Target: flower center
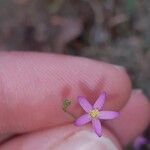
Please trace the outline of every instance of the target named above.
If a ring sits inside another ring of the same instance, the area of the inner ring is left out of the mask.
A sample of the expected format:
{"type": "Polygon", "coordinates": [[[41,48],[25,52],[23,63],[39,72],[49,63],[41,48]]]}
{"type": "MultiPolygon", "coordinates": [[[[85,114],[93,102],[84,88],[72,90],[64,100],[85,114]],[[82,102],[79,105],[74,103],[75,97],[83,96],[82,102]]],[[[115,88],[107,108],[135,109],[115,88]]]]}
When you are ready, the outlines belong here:
{"type": "Polygon", "coordinates": [[[99,114],[100,113],[99,110],[95,109],[94,109],[89,112],[91,113],[89,113],[92,118],[96,118],[99,114]]]}

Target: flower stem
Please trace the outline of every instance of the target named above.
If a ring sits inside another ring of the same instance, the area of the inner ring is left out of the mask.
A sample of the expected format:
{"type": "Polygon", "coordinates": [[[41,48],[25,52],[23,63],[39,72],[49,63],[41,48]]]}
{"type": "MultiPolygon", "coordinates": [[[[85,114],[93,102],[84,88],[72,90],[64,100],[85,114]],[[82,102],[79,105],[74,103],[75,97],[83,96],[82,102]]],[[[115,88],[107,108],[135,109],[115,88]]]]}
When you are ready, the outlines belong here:
{"type": "Polygon", "coordinates": [[[71,112],[66,110],[65,112],[69,115],[74,119],[76,119],[76,116],[72,113],[71,112]]]}

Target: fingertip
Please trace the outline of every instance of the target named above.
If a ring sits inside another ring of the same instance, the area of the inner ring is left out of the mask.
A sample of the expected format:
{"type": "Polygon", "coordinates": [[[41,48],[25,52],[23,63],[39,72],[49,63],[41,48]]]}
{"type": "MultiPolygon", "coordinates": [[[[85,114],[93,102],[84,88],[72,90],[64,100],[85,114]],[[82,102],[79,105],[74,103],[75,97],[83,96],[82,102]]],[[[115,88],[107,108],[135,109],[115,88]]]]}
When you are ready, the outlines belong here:
{"type": "Polygon", "coordinates": [[[114,149],[112,150],[121,150],[121,147],[117,140],[113,135],[112,133],[107,130],[108,129],[103,128],[103,136],[99,137],[87,126],[83,128],[83,126],[79,129],[75,127],[72,125],[68,125],[62,127],[56,128],[49,130],[50,129],[42,131],[36,132],[35,132],[18,137],[13,139],[1,146],[1,150],[6,150],[11,149],[20,150],[24,149],[33,150],[33,148],[37,150],[47,150],[51,149],[56,150],[75,150],[79,149],[86,150],[90,150],[92,149],[97,150],[101,149],[106,150],[114,149]]]}
{"type": "Polygon", "coordinates": [[[150,122],[150,115],[149,117],[150,111],[150,104],[147,98],[143,93],[141,90],[133,90],[129,101],[120,113],[120,116],[116,119],[108,123],[107,124],[107,125],[117,136],[120,140],[123,145],[125,145],[129,143],[137,136],[141,134],[146,129],[150,122]]]}

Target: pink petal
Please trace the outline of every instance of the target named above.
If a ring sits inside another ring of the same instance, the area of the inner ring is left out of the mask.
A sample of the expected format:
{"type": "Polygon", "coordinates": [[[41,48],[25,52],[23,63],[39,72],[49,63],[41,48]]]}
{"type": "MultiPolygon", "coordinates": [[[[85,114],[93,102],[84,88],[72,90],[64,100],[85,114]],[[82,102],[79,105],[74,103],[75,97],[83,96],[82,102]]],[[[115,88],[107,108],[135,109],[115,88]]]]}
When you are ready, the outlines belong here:
{"type": "Polygon", "coordinates": [[[76,126],[81,126],[91,121],[91,116],[90,118],[89,114],[84,114],[86,115],[83,115],[76,120],[75,123],[76,126]]]}
{"type": "Polygon", "coordinates": [[[90,112],[92,109],[92,105],[88,102],[86,98],[84,97],[79,96],[78,99],[79,103],[83,109],[87,112],[90,112]]]}
{"type": "Polygon", "coordinates": [[[99,137],[103,135],[102,134],[101,124],[99,120],[100,119],[93,119],[92,122],[93,127],[96,133],[99,137]]]}
{"type": "Polygon", "coordinates": [[[93,107],[99,110],[101,110],[104,104],[106,97],[106,92],[102,92],[99,97],[94,104],[94,106],[93,107]]]}
{"type": "Polygon", "coordinates": [[[100,119],[107,119],[105,120],[110,119],[114,119],[119,116],[119,113],[114,111],[100,111],[99,118],[100,119]]]}

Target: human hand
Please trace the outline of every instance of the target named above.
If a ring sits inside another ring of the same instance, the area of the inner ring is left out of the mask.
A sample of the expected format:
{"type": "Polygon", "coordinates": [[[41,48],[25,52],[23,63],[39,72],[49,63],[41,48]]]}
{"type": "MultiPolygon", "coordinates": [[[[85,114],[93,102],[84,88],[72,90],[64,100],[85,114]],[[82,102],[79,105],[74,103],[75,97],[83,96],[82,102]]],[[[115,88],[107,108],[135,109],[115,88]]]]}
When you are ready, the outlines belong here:
{"type": "Polygon", "coordinates": [[[0,54],[0,136],[1,142],[13,135],[17,135],[0,145],[0,150],[64,150],[70,150],[107,149],[111,150],[120,149],[124,145],[132,141],[137,135],[142,133],[149,123],[150,105],[146,98],[140,90],[131,90],[131,84],[128,76],[126,72],[122,67],[95,61],[89,59],[60,55],[53,55],[41,53],[31,53],[19,52],[3,53],[0,54]],[[82,110],[76,101],[76,96],[81,95],[86,96],[93,103],[102,90],[108,92],[108,97],[105,104],[104,109],[111,110],[120,111],[120,117],[116,119],[103,124],[103,136],[99,138],[92,130],[89,125],[79,128],[73,125],[73,121],[71,117],[64,113],[61,107],[64,99],[67,98],[72,100],[72,104],[70,107],[70,111],[78,117],[82,114],[82,110]]]}

